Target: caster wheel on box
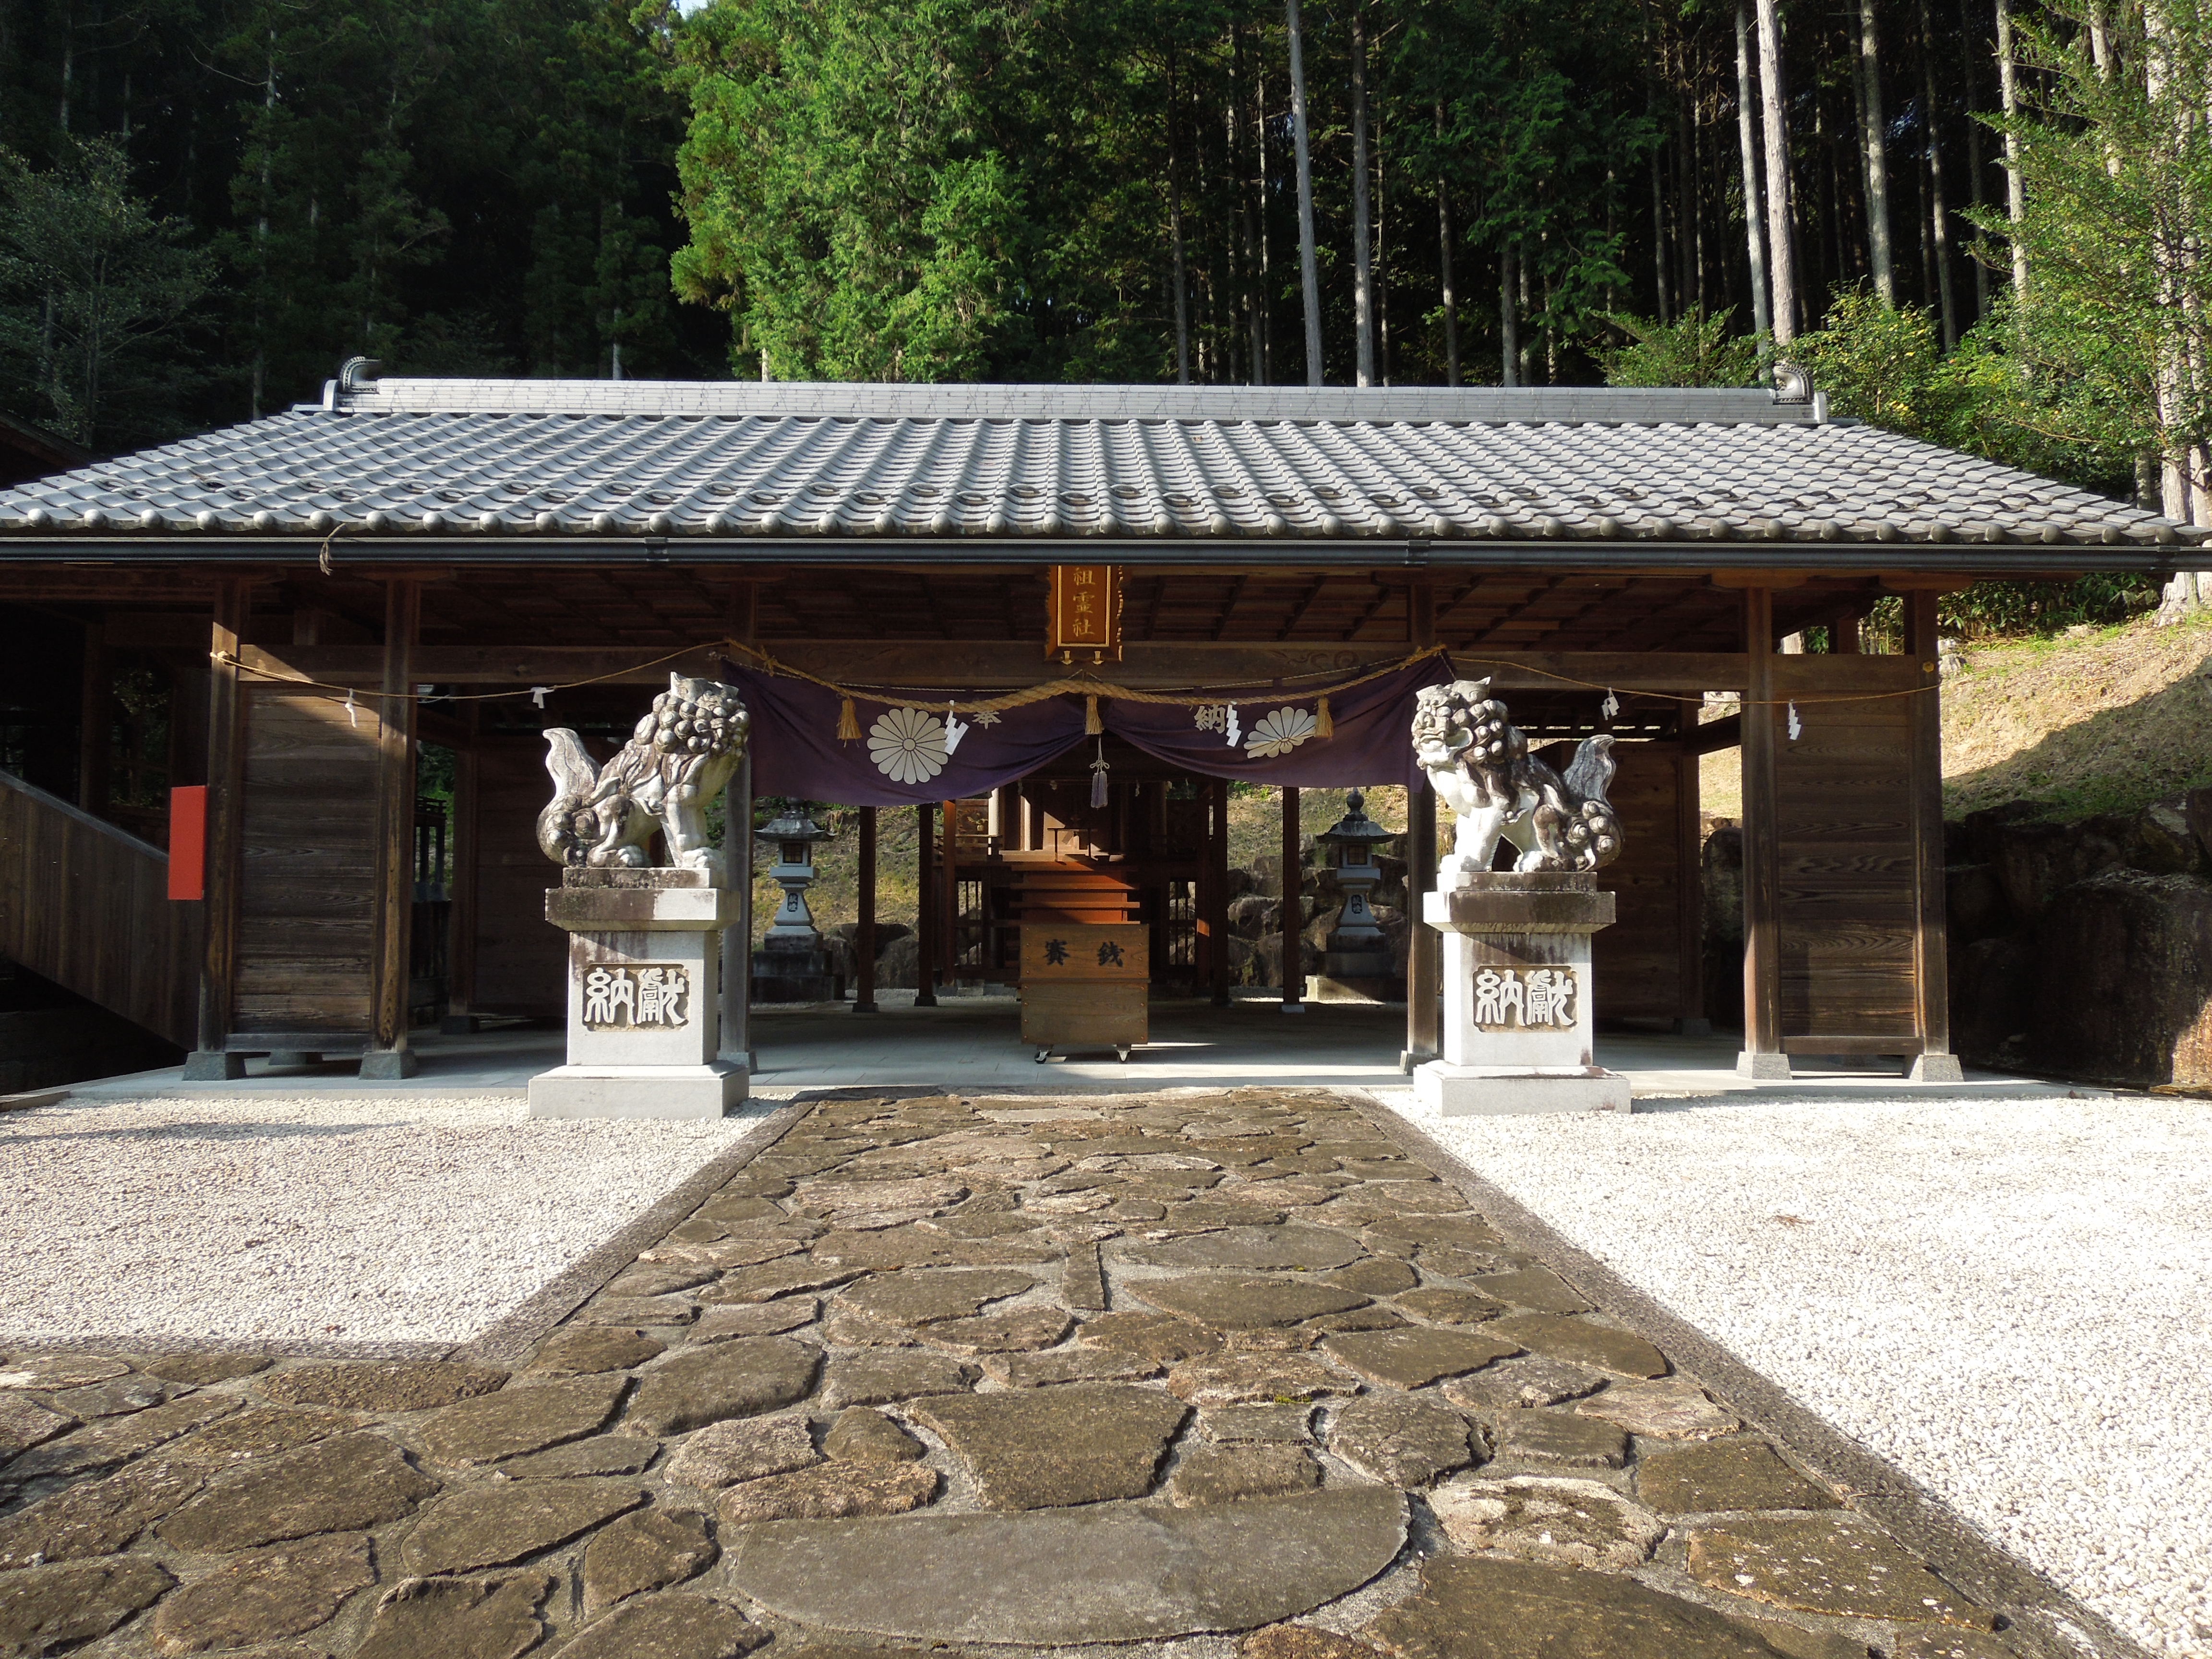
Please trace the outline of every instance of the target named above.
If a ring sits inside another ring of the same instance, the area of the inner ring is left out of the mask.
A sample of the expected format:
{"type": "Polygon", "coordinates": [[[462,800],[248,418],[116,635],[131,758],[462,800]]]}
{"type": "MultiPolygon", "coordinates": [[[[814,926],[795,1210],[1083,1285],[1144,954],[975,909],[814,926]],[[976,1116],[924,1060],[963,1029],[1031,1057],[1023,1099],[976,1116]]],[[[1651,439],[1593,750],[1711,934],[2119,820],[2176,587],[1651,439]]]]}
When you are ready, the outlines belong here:
{"type": "Polygon", "coordinates": [[[1048,1048],[1039,1049],[1035,1056],[1035,1062],[1041,1065],[1046,1063],[1048,1058],[1050,1051],[1048,1048]]]}
{"type": "Polygon", "coordinates": [[[1127,1046],[1117,1046],[1118,1062],[1125,1065],[1128,1062],[1132,1049],[1127,1046]]]}

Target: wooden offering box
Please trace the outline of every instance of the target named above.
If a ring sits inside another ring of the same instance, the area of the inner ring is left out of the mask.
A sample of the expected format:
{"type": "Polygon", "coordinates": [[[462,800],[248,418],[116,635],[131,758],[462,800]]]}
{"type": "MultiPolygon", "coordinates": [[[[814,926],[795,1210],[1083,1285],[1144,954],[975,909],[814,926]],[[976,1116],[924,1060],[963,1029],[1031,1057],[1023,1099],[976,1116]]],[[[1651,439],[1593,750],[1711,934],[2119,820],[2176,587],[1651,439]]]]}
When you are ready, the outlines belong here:
{"type": "Polygon", "coordinates": [[[1113,1046],[1125,1064],[1133,1046],[1148,1042],[1149,928],[1139,923],[1065,922],[1028,919],[1022,924],[1019,959],[1023,1041],[1035,1047],[1040,1064],[1055,1049],[1113,1046]]]}

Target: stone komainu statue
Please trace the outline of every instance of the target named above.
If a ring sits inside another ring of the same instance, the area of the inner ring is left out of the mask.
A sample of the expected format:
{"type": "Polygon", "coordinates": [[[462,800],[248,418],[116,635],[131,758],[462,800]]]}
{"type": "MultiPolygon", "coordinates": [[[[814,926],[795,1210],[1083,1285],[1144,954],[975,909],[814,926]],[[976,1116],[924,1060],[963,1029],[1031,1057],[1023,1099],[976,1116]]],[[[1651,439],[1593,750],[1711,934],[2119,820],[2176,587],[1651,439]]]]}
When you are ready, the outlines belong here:
{"type": "Polygon", "coordinates": [[[1611,734],[1586,738],[1564,777],[1529,752],[1526,736],[1510,723],[1504,704],[1490,697],[1487,678],[1425,688],[1419,693],[1412,731],[1418,759],[1456,820],[1455,847],[1442,862],[1440,886],[1489,870],[1501,836],[1522,850],[1514,869],[1523,872],[1589,872],[1613,861],[1622,848],[1622,826],[1605,794],[1616,769],[1611,734]]]}
{"type": "Polygon", "coordinates": [[[745,750],[750,716],[736,690],[726,684],[672,674],[669,690],[658,696],[623,748],[602,768],[596,768],[576,732],[565,727],[547,730],[547,768],[556,785],[555,797],[538,817],[538,842],[550,860],[568,866],[645,867],[651,862],[646,846],[655,829],[662,831],[672,866],[708,871],[719,885],[723,874],[720,852],[708,843],[704,820],[705,804],[726,786],[745,750]]]}

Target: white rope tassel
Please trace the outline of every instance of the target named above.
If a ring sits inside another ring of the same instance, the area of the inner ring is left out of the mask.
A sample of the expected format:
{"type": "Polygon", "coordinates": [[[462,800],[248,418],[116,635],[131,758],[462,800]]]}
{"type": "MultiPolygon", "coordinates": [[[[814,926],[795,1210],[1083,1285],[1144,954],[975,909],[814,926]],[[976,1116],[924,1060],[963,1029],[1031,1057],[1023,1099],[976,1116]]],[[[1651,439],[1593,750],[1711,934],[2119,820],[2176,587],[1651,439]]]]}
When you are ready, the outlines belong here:
{"type": "Polygon", "coordinates": [[[1103,754],[1103,738],[1098,744],[1097,757],[1091,765],[1092,775],[1090,805],[1094,809],[1105,807],[1109,799],[1109,764],[1103,754]]]}

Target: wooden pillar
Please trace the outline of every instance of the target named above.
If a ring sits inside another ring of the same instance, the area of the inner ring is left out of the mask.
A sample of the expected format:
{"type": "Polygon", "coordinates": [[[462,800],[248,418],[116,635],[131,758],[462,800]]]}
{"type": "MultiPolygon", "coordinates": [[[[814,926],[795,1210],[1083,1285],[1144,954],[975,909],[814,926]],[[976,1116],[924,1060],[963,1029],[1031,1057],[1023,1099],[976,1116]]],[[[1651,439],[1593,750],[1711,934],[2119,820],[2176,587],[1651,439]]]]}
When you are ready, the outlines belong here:
{"type": "Polygon", "coordinates": [[[1948,1024],[1947,909],[1942,787],[1940,662],[1936,592],[1917,592],[1905,595],[1905,642],[1908,653],[1917,660],[1926,691],[1911,698],[1910,781],[1915,880],[1915,943],[1916,1020],[1923,1048],[1910,1073],[1916,1081],[1955,1082],[1963,1080],[1962,1068],[1951,1051],[1948,1024]]]}
{"type": "Polygon", "coordinates": [[[1229,787],[1225,779],[1209,780],[1210,811],[1208,827],[1206,905],[1201,926],[1212,942],[1207,967],[1212,1005],[1224,1007],[1230,1003],[1226,915],[1228,842],[1227,821],[1229,787]]]}
{"type": "Polygon", "coordinates": [[[1302,840],[1299,790],[1293,786],[1281,788],[1281,929],[1283,947],[1281,959],[1282,1011],[1285,1013],[1304,1012],[1302,938],[1302,870],[1299,860],[1302,840]]]}
{"type": "Polygon", "coordinates": [[[414,891],[414,823],[416,783],[412,654],[419,627],[421,586],[413,578],[387,580],[378,732],[377,834],[371,1000],[373,1028],[370,1048],[361,1060],[361,1077],[386,1081],[414,1075],[417,1065],[409,1042],[411,923],[414,891]]]}
{"type": "Polygon", "coordinates": [[[1440,1056],[1442,1029],[1440,935],[1422,919],[1425,897],[1434,887],[1438,860],[1437,799],[1432,787],[1425,781],[1407,793],[1408,828],[1405,839],[1407,940],[1407,1009],[1406,1047],[1400,1058],[1401,1071],[1410,1073],[1415,1066],[1440,1056]]]}
{"type": "Polygon", "coordinates": [[[104,817],[109,803],[112,714],[112,662],[106,646],[104,620],[94,620],[84,625],[81,681],[77,803],[84,811],[104,817]]]}
{"type": "Polygon", "coordinates": [[[724,792],[724,878],[732,885],[738,920],[724,930],[720,974],[720,1040],[716,1059],[726,1066],[742,1067],[749,1077],[756,1070],[750,1022],[752,981],[754,828],[753,759],[749,744],[724,792]]]}
{"type": "Polygon", "coordinates": [[[858,918],[854,938],[855,996],[854,1012],[869,1015],[878,1012],[875,998],[877,938],[878,824],[876,807],[865,806],[859,809],[857,884],[858,918]]]}
{"type": "Polygon", "coordinates": [[[962,940],[957,855],[957,802],[949,800],[943,803],[941,817],[940,899],[942,905],[942,925],[939,938],[943,973],[940,983],[949,989],[957,989],[962,940]]]}
{"type": "Polygon", "coordinates": [[[915,1006],[938,1006],[936,995],[939,921],[941,911],[934,901],[934,817],[937,808],[923,803],[915,807],[917,824],[917,981],[915,1006]]]}
{"type": "MultiPolygon", "coordinates": [[[[1401,1057],[1401,1070],[1410,1073],[1415,1066],[1437,1058],[1441,1052],[1441,937],[1424,919],[1424,900],[1434,888],[1438,861],[1437,802],[1433,788],[1425,779],[1407,793],[1408,829],[1403,845],[1407,861],[1407,1004],[1406,1048],[1401,1057]]],[[[1427,582],[1419,580],[1409,588],[1407,638],[1410,647],[1420,650],[1436,644],[1434,589],[1427,582]]]]}
{"type": "Polygon", "coordinates": [[[1707,1036],[1712,1028],[1705,1012],[1703,965],[1702,823],[1700,793],[1700,758],[1691,741],[1696,731],[1695,708],[1686,708],[1678,720],[1675,756],[1676,862],[1678,949],[1676,1032],[1682,1035],[1707,1036]]]}
{"type": "Polygon", "coordinates": [[[243,1057],[225,1049],[233,1021],[240,889],[243,813],[243,720],[237,653],[249,614],[251,588],[243,579],[224,579],[217,586],[211,623],[208,672],[206,779],[209,787],[204,917],[204,942],[195,1048],[185,1062],[185,1080],[228,1080],[243,1077],[243,1057]]]}
{"type": "Polygon", "coordinates": [[[479,913],[480,803],[480,768],[477,744],[482,703],[465,704],[470,741],[456,749],[453,803],[453,833],[451,863],[447,1009],[441,1030],[449,1034],[466,1034],[477,1030],[473,1011],[479,913]]]}
{"type": "Polygon", "coordinates": [[[1741,720],[1741,750],[1744,845],[1743,896],[1745,930],[1745,1034],[1738,1074],[1753,1079],[1781,1079],[1790,1076],[1790,1063],[1782,1048],[1779,983],[1779,846],[1777,781],[1777,747],[1781,711],[1774,706],[1775,646],[1771,589],[1747,588],[1743,594],[1744,635],[1748,668],[1741,720]]]}

